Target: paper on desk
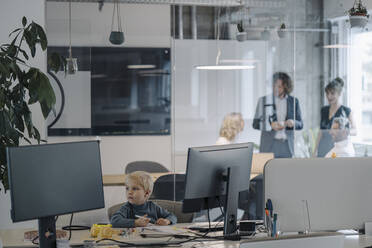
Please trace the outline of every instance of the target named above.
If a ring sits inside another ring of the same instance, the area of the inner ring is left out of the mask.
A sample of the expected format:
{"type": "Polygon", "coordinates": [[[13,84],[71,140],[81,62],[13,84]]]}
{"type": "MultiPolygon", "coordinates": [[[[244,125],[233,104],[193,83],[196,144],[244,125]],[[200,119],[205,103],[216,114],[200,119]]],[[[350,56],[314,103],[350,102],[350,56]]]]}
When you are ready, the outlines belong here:
{"type": "Polygon", "coordinates": [[[186,232],[188,231],[183,228],[180,228],[173,225],[163,226],[155,225],[151,225],[143,228],[146,230],[149,230],[159,232],[170,234],[181,234],[186,232]]]}

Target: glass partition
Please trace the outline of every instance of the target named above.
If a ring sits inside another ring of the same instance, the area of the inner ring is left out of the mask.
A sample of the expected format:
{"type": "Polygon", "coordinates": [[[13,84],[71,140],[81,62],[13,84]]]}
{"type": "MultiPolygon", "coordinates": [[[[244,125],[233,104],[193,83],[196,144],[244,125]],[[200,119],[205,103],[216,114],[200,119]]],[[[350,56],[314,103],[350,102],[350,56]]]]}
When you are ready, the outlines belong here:
{"type": "MultiPolygon", "coordinates": [[[[81,119],[80,126],[85,133],[71,131],[66,138],[57,132],[47,140],[53,142],[72,141],[84,139],[101,139],[103,175],[123,175],[129,163],[136,161],[152,161],[163,165],[171,173],[171,200],[180,200],[177,195],[182,189],[178,188],[174,174],[185,174],[188,147],[245,142],[254,142],[252,178],[261,174],[266,161],[274,157],[359,156],[368,156],[372,151],[369,131],[372,126],[372,110],[369,93],[372,84],[369,80],[370,45],[370,33],[365,29],[351,29],[345,17],[330,19],[323,16],[324,10],[321,1],[301,0],[263,0],[259,1],[249,1],[239,6],[215,6],[211,3],[200,6],[157,4],[131,4],[121,3],[125,45],[115,46],[109,42],[113,4],[105,2],[99,9],[96,3],[76,2],[72,3],[72,47],[87,51],[79,70],[76,75],[58,75],[64,84],[67,108],[75,114],[68,115],[67,111],[55,128],[63,128],[62,121],[75,124],[81,119]],[[99,51],[98,57],[104,57],[103,62],[98,64],[91,59],[93,55],[91,49],[99,51]],[[101,121],[99,132],[92,132],[92,119],[101,121]],[[149,60],[143,59],[135,54],[143,50],[150,51],[149,60]],[[98,103],[100,109],[94,108],[96,115],[92,112],[93,103],[98,103]],[[103,130],[112,123],[116,123],[113,129],[103,130]],[[96,88],[92,87],[93,80],[100,85],[96,88]],[[92,94],[100,98],[95,100],[90,99],[92,94]],[[94,75],[90,73],[92,67],[96,69],[94,75]]],[[[50,48],[64,48],[68,46],[67,3],[47,1],[47,31],[50,48]]],[[[107,207],[126,201],[124,187],[112,188],[105,186],[107,207]]],[[[61,101],[57,92],[57,106],[61,101]]],[[[108,221],[104,213],[100,213],[102,218],[108,221]]],[[[79,56],[78,50],[72,52],[79,56]]]]}

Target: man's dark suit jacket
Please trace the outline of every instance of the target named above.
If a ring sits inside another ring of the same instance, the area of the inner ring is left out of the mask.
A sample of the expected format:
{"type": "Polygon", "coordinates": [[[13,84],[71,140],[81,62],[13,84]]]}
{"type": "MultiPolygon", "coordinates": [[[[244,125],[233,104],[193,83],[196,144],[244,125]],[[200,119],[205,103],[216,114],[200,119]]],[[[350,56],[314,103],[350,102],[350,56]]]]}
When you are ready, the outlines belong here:
{"type": "MultiPolygon", "coordinates": [[[[263,131],[261,133],[260,152],[272,152],[272,146],[275,135],[275,131],[271,129],[271,122],[277,121],[276,111],[276,107],[273,103],[273,96],[272,95],[266,96],[260,98],[257,105],[256,110],[255,116],[253,122],[253,128],[263,131]],[[273,109],[270,114],[267,114],[268,111],[266,111],[267,107],[271,107],[273,109]]],[[[294,134],[293,130],[300,130],[303,128],[303,124],[301,116],[301,112],[298,99],[292,96],[288,95],[287,98],[287,109],[286,120],[290,119],[294,120],[294,128],[286,127],[286,132],[290,153],[291,151],[292,157],[294,154],[294,134]]]]}

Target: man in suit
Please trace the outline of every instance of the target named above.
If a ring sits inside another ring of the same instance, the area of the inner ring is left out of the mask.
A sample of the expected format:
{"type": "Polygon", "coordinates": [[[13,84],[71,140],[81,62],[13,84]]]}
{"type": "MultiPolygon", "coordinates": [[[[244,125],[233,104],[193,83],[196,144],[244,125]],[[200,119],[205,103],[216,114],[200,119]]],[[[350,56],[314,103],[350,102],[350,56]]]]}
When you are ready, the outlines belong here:
{"type": "Polygon", "coordinates": [[[286,158],[294,156],[294,130],[300,130],[303,128],[303,124],[301,116],[301,112],[298,99],[289,95],[293,89],[293,84],[289,75],[283,72],[278,72],[273,75],[273,94],[261,97],[258,101],[255,116],[253,122],[253,128],[256,129],[261,130],[260,152],[273,152],[276,159],[277,158],[286,158]]]}

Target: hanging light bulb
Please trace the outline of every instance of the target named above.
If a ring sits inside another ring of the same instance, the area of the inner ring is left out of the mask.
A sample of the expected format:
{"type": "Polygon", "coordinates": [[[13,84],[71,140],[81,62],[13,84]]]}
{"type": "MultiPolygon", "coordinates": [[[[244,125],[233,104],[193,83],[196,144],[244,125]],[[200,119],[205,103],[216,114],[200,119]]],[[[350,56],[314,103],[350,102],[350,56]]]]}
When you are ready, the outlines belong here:
{"type": "Polygon", "coordinates": [[[75,74],[78,69],[77,62],[77,58],[73,58],[72,56],[71,39],[71,0],[69,2],[69,56],[66,60],[67,72],[67,74],[75,74]]]}

